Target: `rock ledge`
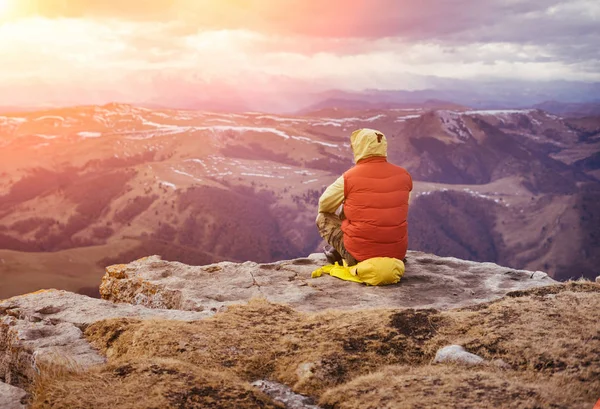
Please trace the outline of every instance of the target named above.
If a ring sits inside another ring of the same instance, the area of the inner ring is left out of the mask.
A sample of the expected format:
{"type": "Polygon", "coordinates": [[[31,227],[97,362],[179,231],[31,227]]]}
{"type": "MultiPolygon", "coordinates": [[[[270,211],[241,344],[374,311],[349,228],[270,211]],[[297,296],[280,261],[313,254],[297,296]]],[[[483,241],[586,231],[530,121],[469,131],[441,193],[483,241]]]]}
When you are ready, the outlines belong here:
{"type": "Polygon", "coordinates": [[[313,254],[306,258],[267,264],[222,262],[205,266],[191,266],[176,262],[163,261],[157,256],[148,257],[131,263],[111,266],[107,268],[100,287],[101,298],[115,302],[128,303],[154,308],[215,312],[228,305],[246,302],[252,298],[263,297],[271,302],[288,304],[301,311],[317,311],[328,309],[396,308],[401,307],[446,309],[465,306],[498,299],[510,291],[525,289],[557,283],[545,273],[511,269],[491,263],[480,263],[416,252],[409,252],[406,273],[399,284],[385,287],[369,287],[359,284],[346,282],[327,276],[316,279],[311,278],[312,271],[326,264],[323,254],[313,254]]]}

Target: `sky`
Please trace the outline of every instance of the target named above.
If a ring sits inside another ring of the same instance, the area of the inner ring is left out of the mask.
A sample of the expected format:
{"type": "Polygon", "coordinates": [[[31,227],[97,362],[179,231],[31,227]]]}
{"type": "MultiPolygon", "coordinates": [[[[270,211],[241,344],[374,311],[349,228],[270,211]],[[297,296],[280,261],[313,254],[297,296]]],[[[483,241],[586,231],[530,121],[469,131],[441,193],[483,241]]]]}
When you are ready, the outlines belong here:
{"type": "Polygon", "coordinates": [[[168,105],[190,98],[224,98],[235,93],[259,97],[261,93],[277,91],[285,95],[334,89],[353,91],[368,89],[416,90],[434,87],[440,79],[479,81],[563,81],[600,82],[600,0],[216,0],[0,0],[0,105],[38,105],[48,103],[154,102],[161,99],[168,105]]]}

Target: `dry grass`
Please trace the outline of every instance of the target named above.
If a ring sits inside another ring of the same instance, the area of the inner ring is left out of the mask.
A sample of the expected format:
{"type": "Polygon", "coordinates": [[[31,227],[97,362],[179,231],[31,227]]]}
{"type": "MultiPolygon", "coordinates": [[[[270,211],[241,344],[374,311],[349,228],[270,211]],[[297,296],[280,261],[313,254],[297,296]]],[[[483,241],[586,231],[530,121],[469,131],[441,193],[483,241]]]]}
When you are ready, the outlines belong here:
{"type": "MultiPolygon", "coordinates": [[[[421,367],[401,366],[392,366],[384,368],[376,373],[360,377],[348,383],[327,391],[322,397],[320,402],[324,408],[351,409],[410,409],[443,408],[478,409],[491,408],[523,408],[536,409],[578,407],[560,395],[554,387],[552,380],[544,379],[527,379],[520,374],[491,367],[475,369],[449,365],[451,366],[425,366],[421,367]]],[[[583,404],[579,407],[589,409],[590,405],[583,404]]],[[[568,384],[562,384],[563,388],[569,388],[568,384]]]]}
{"type": "Polygon", "coordinates": [[[236,408],[245,409],[249,408],[282,409],[283,406],[273,402],[270,398],[239,379],[222,373],[209,370],[177,360],[156,358],[151,360],[138,360],[128,363],[114,363],[83,374],[76,372],[64,372],[60,378],[56,378],[57,371],[53,372],[53,377],[43,375],[34,390],[36,398],[31,409],[49,408],[89,409],[94,408],[114,408],[125,409],[148,408],[206,408],[225,409],[236,408]],[[50,388],[46,387],[47,382],[51,384],[50,388]]]}
{"type": "Polygon", "coordinates": [[[356,376],[389,364],[421,364],[427,362],[436,351],[425,349],[425,342],[434,336],[435,327],[441,320],[440,315],[431,310],[421,311],[408,310],[392,311],[374,310],[354,313],[336,312],[309,315],[297,312],[290,307],[271,304],[261,300],[254,300],[247,305],[230,307],[227,312],[205,321],[190,323],[167,321],[109,320],[92,326],[85,332],[92,343],[106,353],[111,360],[150,359],[156,357],[177,359],[214,370],[231,372],[249,381],[272,376],[304,393],[317,395],[327,388],[347,381],[356,376]]]}
{"type": "Polygon", "coordinates": [[[569,284],[513,293],[502,300],[474,307],[446,312],[430,310],[379,310],[309,314],[300,313],[288,307],[255,300],[244,306],[236,306],[205,321],[187,323],[167,321],[109,320],[91,325],[86,332],[88,339],[108,356],[108,365],[83,374],[71,373],[40,377],[34,392],[34,408],[101,407],[276,407],[263,395],[247,386],[249,381],[268,378],[290,385],[298,392],[315,397],[324,408],[363,408],[444,407],[591,408],[600,395],[600,325],[597,318],[600,307],[600,285],[591,283],[569,284]],[[438,348],[449,344],[459,344],[489,360],[503,359],[511,368],[500,369],[492,365],[476,368],[429,364],[438,348]],[[212,392],[205,397],[193,391],[208,385],[212,392]],[[176,402],[174,395],[186,397],[176,402]]]}

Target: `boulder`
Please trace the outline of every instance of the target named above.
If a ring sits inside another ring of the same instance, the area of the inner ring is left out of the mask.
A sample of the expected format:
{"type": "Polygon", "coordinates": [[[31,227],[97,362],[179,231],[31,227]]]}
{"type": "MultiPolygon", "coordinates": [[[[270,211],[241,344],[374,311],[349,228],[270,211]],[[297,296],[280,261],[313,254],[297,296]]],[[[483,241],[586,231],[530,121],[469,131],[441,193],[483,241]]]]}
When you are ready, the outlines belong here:
{"type": "Polygon", "coordinates": [[[320,409],[319,406],[315,405],[311,398],[293,392],[292,389],[287,386],[277,382],[266,380],[259,380],[252,383],[252,386],[256,387],[276,401],[282,403],[286,409],[320,409]]]}
{"type": "Polygon", "coordinates": [[[151,309],[141,306],[114,303],[64,291],[48,290],[11,298],[0,302],[0,378],[11,385],[20,386],[28,385],[39,365],[47,362],[60,363],[82,368],[105,362],[105,357],[92,348],[83,336],[83,332],[88,325],[101,320],[120,317],[145,318],[159,318],[189,321],[202,319],[211,314],[209,311],[204,313],[185,311],[151,309]]]}
{"type": "Polygon", "coordinates": [[[0,408],[5,409],[25,409],[26,407],[24,403],[27,397],[27,393],[22,389],[0,382],[0,408]]]}
{"type": "Polygon", "coordinates": [[[484,363],[485,361],[482,357],[468,352],[460,345],[449,345],[438,350],[434,359],[434,363],[452,363],[461,364],[469,366],[479,365],[484,363]]]}
{"type": "Polygon", "coordinates": [[[180,263],[161,260],[157,255],[129,263],[107,267],[100,288],[102,298],[115,302],[126,302],[151,308],[174,309],[194,311],[216,311],[228,305],[245,302],[252,298],[263,297],[272,302],[288,304],[301,311],[317,311],[329,309],[354,310],[368,308],[394,308],[401,307],[450,309],[498,299],[508,292],[557,283],[545,273],[511,269],[491,263],[481,263],[411,251],[407,255],[406,273],[399,284],[383,287],[369,287],[362,284],[347,282],[325,275],[319,278],[311,278],[311,272],[327,263],[323,254],[313,254],[305,258],[266,264],[222,262],[205,266],[191,266],[180,263]]]}

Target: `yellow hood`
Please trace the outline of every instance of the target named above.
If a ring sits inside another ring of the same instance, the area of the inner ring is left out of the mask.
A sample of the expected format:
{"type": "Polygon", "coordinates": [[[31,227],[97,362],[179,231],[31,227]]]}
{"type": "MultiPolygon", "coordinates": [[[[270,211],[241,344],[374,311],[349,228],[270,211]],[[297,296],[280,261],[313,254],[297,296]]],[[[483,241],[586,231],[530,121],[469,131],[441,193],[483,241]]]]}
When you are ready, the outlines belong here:
{"type": "Polygon", "coordinates": [[[351,135],[351,145],[354,155],[355,163],[363,159],[374,156],[380,156],[387,157],[387,141],[383,133],[376,130],[364,128],[354,131],[351,135]]]}

